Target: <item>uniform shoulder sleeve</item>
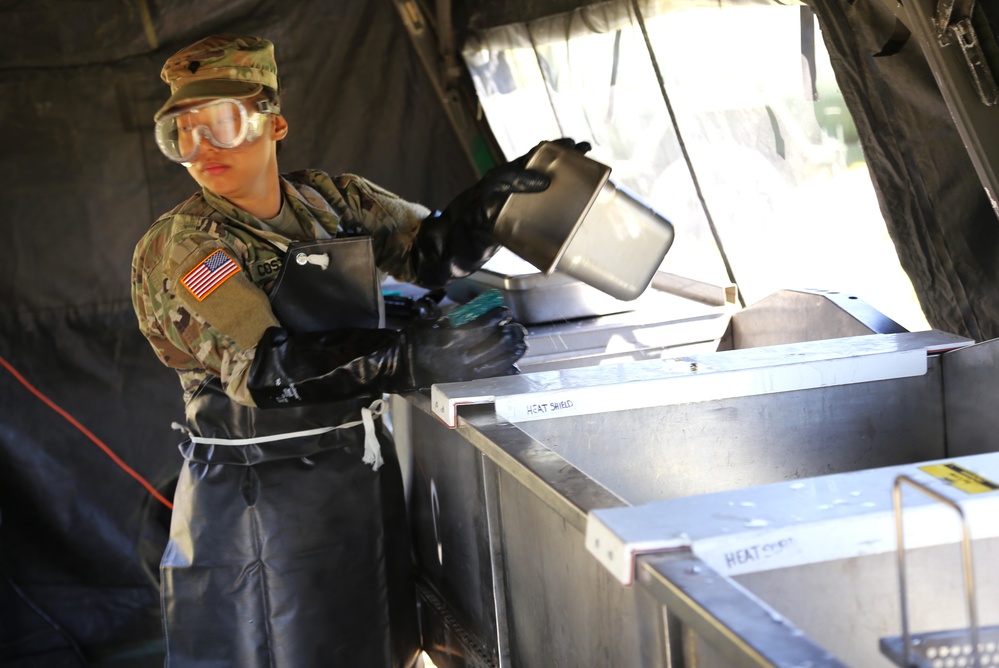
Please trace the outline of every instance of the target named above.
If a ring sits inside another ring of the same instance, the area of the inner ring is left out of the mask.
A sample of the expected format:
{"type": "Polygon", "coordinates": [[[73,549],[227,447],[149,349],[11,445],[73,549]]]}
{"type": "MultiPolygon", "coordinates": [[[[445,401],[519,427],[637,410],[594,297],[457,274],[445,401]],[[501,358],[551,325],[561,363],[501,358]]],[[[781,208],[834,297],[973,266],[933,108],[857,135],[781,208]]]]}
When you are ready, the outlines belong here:
{"type": "Polygon", "coordinates": [[[156,223],[137,245],[132,264],[132,297],[140,327],[162,361],[169,366],[181,369],[203,369],[225,380],[240,375],[235,371],[246,366],[256,344],[268,327],[278,325],[266,294],[252,282],[247,274],[243,249],[202,221],[175,216],[156,223]]]}
{"type": "Polygon", "coordinates": [[[415,279],[409,263],[410,251],[421,224],[431,213],[430,209],[420,204],[408,201],[357,175],[343,174],[332,179],[338,190],[342,193],[350,209],[355,215],[360,226],[372,235],[376,261],[380,268],[403,282],[415,279]]]}

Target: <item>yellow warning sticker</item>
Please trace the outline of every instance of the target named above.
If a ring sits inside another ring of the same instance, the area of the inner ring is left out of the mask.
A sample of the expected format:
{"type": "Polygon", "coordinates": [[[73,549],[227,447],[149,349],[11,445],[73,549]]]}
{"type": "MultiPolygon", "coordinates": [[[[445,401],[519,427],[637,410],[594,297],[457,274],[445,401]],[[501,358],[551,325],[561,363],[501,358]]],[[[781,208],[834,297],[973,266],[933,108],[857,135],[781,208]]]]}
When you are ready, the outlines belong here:
{"type": "Polygon", "coordinates": [[[946,463],[934,465],[920,466],[921,470],[938,479],[943,481],[964,492],[970,494],[984,493],[999,490],[999,485],[969,470],[963,468],[953,463],[946,463]]]}

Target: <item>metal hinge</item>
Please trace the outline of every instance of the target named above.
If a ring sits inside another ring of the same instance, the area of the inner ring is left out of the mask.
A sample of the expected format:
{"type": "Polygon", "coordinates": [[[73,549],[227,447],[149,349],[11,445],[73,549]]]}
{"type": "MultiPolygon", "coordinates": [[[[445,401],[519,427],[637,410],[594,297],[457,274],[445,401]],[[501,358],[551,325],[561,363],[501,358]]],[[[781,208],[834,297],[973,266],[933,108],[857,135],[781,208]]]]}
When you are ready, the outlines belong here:
{"type": "Polygon", "coordinates": [[[938,0],[934,18],[937,37],[941,47],[952,45],[955,41],[960,45],[970,72],[973,84],[982,102],[987,106],[993,106],[999,103],[999,88],[986,59],[979,40],[971,21],[975,0],[938,0]]]}

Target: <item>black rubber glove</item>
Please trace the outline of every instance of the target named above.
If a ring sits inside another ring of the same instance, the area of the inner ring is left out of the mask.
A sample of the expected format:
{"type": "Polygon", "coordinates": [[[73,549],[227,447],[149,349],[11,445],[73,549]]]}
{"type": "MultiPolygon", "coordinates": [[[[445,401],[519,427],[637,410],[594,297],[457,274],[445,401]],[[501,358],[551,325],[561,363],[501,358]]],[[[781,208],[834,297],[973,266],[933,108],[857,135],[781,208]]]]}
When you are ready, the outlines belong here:
{"type": "Polygon", "coordinates": [[[257,344],[247,383],[250,394],[259,408],[272,408],[344,400],[366,395],[375,396],[394,391],[398,378],[408,378],[408,368],[405,362],[402,334],[398,330],[351,328],[322,332],[292,333],[280,327],[270,327],[257,344]]]}
{"type": "Polygon", "coordinates": [[[427,387],[435,383],[468,381],[478,378],[512,375],[520,373],[515,364],[526,353],[525,328],[514,320],[508,307],[496,307],[466,324],[454,327],[444,318],[432,323],[419,324],[406,330],[408,366],[412,375],[410,380],[414,388],[427,387]]]}
{"type": "Polygon", "coordinates": [[[376,396],[386,392],[401,392],[428,386],[434,383],[470,380],[474,378],[517,374],[516,361],[526,352],[525,329],[513,320],[507,307],[499,307],[460,327],[451,327],[443,320],[434,323],[424,322],[402,330],[380,329],[342,329],[325,332],[292,334],[280,327],[269,328],[257,345],[247,384],[250,393],[259,408],[270,408],[343,400],[365,395],[376,396]]]}
{"type": "MultiPolygon", "coordinates": [[[[415,282],[427,288],[441,287],[451,280],[464,277],[479,269],[500,248],[492,232],[498,213],[511,193],[534,193],[544,191],[550,184],[550,178],[541,172],[526,169],[526,165],[538,146],[522,156],[492,169],[475,185],[458,196],[441,212],[436,213],[424,220],[415,240],[411,255],[416,277],[415,282]]],[[[587,142],[577,143],[567,137],[552,142],[584,153],[591,149],[587,142]]]]}

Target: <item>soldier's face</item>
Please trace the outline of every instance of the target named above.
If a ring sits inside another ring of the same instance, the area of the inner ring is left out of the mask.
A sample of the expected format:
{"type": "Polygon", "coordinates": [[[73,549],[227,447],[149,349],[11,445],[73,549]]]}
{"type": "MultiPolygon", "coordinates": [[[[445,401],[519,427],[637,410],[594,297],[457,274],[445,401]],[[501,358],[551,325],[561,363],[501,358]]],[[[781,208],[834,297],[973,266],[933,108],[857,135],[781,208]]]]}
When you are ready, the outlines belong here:
{"type": "Polygon", "coordinates": [[[287,121],[281,116],[268,115],[263,135],[251,142],[244,142],[235,148],[227,149],[218,148],[203,137],[197,154],[188,168],[189,174],[202,186],[238,205],[249,199],[263,196],[269,189],[277,186],[276,142],[287,134],[287,121]]]}

